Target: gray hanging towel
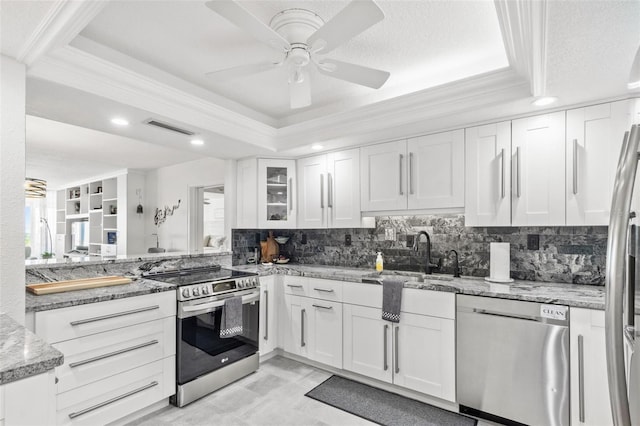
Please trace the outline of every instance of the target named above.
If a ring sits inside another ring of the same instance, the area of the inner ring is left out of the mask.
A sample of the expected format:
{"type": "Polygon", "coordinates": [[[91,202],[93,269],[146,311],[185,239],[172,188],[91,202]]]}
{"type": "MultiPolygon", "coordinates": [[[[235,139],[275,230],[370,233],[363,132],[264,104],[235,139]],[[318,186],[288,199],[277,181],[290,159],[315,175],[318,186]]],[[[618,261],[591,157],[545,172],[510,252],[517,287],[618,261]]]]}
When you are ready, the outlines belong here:
{"type": "Polygon", "coordinates": [[[383,287],[383,292],[382,319],[396,323],[400,321],[400,314],[402,295],[402,291],[404,284],[404,280],[391,279],[385,278],[382,283],[383,287]]]}
{"type": "Polygon", "coordinates": [[[227,338],[243,334],[242,300],[242,296],[235,296],[226,299],[222,310],[220,330],[220,338],[227,338]]]}

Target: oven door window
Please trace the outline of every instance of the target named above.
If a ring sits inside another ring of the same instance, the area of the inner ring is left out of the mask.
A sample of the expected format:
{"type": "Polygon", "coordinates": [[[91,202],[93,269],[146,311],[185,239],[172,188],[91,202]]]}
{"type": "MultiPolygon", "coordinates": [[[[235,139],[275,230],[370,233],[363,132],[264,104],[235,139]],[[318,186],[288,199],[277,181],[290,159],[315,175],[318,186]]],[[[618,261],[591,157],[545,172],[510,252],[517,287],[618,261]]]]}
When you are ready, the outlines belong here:
{"type": "Polygon", "coordinates": [[[177,320],[177,378],[178,384],[183,384],[205,374],[206,374],[258,352],[259,302],[243,304],[243,334],[229,338],[220,338],[220,328],[222,313],[222,308],[209,312],[177,320]]]}

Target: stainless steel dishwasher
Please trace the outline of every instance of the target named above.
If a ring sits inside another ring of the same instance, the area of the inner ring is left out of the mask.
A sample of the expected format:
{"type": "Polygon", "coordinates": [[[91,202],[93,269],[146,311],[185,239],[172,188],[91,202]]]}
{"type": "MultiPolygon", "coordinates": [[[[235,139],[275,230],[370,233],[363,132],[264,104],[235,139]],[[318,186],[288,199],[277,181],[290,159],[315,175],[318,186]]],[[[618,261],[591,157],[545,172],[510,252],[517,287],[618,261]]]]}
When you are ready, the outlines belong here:
{"type": "Polygon", "coordinates": [[[552,305],[475,296],[457,295],[457,332],[457,398],[461,412],[502,423],[552,426],[569,424],[569,311],[566,306],[552,305]]]}

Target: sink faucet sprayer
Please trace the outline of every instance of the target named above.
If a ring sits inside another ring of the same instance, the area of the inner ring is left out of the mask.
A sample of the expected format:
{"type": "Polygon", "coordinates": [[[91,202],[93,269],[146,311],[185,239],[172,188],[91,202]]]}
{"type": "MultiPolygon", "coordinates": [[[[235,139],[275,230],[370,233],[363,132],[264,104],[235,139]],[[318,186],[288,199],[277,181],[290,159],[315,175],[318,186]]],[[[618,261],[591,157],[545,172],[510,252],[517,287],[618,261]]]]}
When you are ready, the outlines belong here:
{"type": "Polygon", "coordinates": [[[420,237],[423,235],[426,237],[427,246],[426,255],[425,274],[431,274],[431,268],[439,268],[439,264],[431,264],[431,241],[429,235],[426,231],[420,231],[416,236],[414,240],[413,250],[417,252],[418,250],[420,237]]]}
{"type": "Polygon", "coordinates": [[[455,255],[454,262],[453,277],[460,277],[459,258],[458,253],[457,251],[452,249],[452,250],[449,251],[449,254],[453,253],[455,255]]]}

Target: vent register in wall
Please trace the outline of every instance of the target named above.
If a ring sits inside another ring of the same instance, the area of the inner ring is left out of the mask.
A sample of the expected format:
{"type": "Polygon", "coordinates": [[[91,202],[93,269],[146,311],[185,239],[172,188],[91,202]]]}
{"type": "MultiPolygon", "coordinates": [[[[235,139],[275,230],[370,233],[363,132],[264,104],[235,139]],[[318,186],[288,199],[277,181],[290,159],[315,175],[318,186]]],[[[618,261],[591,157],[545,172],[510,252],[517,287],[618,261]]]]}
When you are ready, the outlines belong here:
{"type": "Polygon", "coordinates": [[[168,123],[153,119],[147,119],[144,123],[148,125],[174,132],[189,136],[192,136],[196,134],[195,132],[189,130],[183,129],[174,125],[168,123]]]}

